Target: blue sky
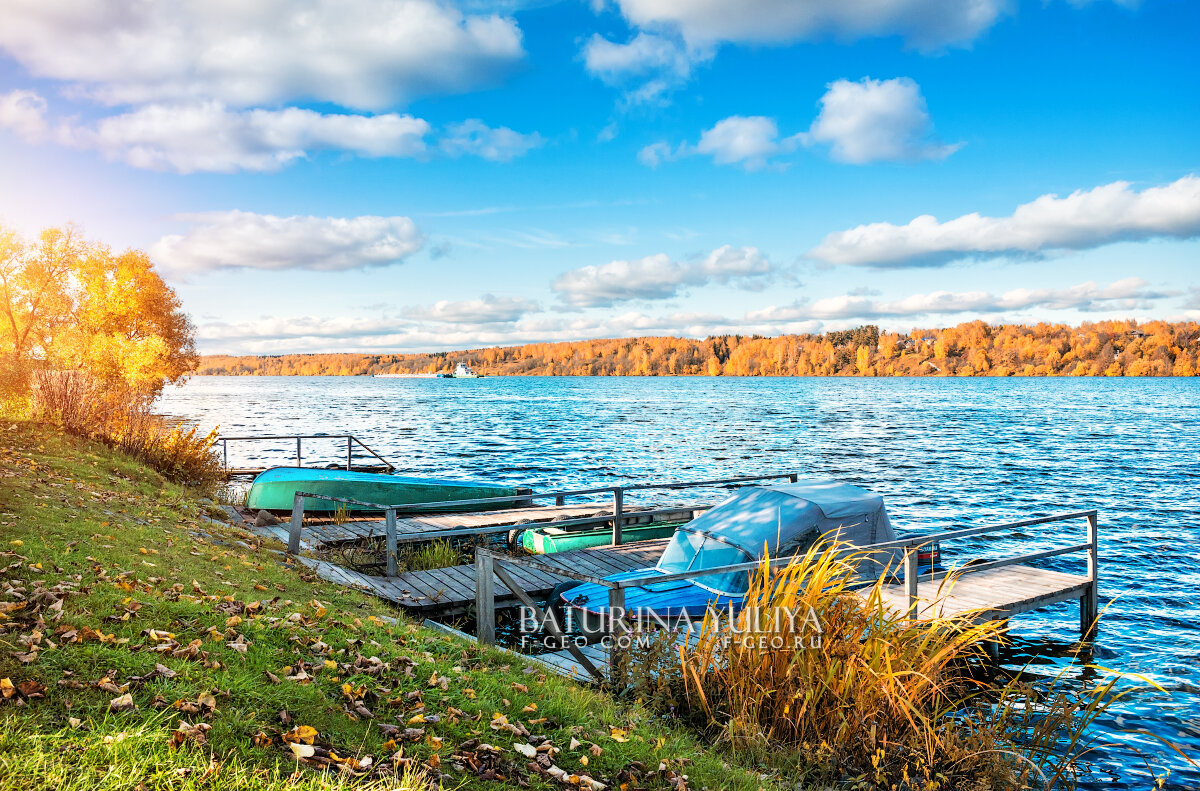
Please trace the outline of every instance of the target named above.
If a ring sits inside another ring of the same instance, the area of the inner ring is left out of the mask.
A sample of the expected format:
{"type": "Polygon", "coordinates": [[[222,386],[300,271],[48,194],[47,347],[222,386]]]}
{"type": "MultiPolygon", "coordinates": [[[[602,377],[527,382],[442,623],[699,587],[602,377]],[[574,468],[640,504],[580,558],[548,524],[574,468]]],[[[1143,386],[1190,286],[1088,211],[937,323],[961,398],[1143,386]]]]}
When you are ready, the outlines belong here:
{"type": "Polygon", "coordinates": [[[0,45],[0,219],[25,233],[72,220],[96,240],[148,249],[194,315],[203,352],[406,351],[627,335],[810,332],[873,323],[898,331],[970,320],[1075,322],[1113,317],[1200,319],[1200,58],[1195,42],[1200,6],[1186,0],[1005,1],[621,0],[614,2],[263,1],[252,5],[167,1],[130,10],[124,2],[98,0],[82,10],[63,0],[9,0],[0,45]]]}

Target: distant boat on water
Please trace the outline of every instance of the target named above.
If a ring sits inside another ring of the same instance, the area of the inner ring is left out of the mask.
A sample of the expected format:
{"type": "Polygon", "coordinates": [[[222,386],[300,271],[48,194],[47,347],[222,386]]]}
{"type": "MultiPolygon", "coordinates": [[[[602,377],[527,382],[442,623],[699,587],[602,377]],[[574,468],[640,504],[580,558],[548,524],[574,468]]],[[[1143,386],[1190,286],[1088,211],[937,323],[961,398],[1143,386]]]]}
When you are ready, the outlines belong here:
{"type": "Polygon", "coordinates": [[[449,378],[482,378],[482,375],[472,371],[471,368],[464,363],[460,362],[456,367],[453,373],[449,374],[449,378]]]}
{"type": "Polygon", "coordinates": [[[383,374],[375,374],[373,378],[392,378],[415,379],[424,379],[447,378],[449,375],[442,373],[385,373],[383,374]]]}
{"type": "Polygon", "coordinates": [[[459,362],[452,373],[390,373],[374,374],[373,378],[430,379],[449,378],[482,378],[484,375],[475,373],[467,364],[459,362]]]}

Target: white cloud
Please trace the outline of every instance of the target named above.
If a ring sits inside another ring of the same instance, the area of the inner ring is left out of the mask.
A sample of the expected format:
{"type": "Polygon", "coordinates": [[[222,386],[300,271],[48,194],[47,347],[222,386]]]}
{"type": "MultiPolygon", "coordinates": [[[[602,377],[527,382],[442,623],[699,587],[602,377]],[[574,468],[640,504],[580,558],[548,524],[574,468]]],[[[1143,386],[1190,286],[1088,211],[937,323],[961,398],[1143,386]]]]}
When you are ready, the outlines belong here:
{"type": "Polygon", "coordinates": [[[747,117],[733,116],[721,121],[702,133],[694,150],[698,154],[711,156],[716,164],[739,164],[749,170],[763,168],[772,156],[793,149],[796,143],[791,139],[779,140],[777,125],[774,120],[760,116],[747,117]]]}
{"type": "Polygon", "coordinates": [[[1079,190],[1064,198],[1050,193],[1018,207],[1011,216],[995,218],[972,213],[942,223],[932,216],[922,215],[905,225],[874,223],[830,234],[808,253],[809,257],[831,264],[883,267],[939,266],[958,259],[1038,255],[1047,251],[1087,249],[1122,241],[1137,241],[1155,238],[1191,239],[1200,236],[1200,177],[1189,175],[1169,184],[1134,192],[1128,182],[1115,182],[1085,191],[1079,190]]]}
{"type": "Polygon", "coordinates": [[[296,107],[279,110],[231,110],[216,102],[185,106],[151,105],[131,112],[101,119],[92,127],[79,127],[60,133],[60,140],[76,147],[99,150],[104,156],[139,168],[193,172],[272,171],[322,150],[343,151],[366,157],[420,157],[428,151],[425,137],[432,129],[425,120],[395,113],[372,116],[321,113],[296,107]]]}
{"type": "Polygon", "coordinates": [[[774,306],[736,316],[681,311],[658,315],[637,311],[619,312],[538,313],[535,306],[504,307],[503,299],[486,296],[465,302],[442,302],[430,308],[414,309],[407,318],[376,317],[272,318],[234,323],[201,324],[198,334],[204,352],[247,353],[273,353],[307,351],[430,351],[640,335],[669,335],[698,338],[725,333],[806,333],[849,327],[869,321],[889,322],[892,327],[907,329],[907,319],[943,315],[955,321],[1037,309],[1106,312],[1111,316],[1129,316],[1128,311],[1176,294],[1154,290],[1135,277],[1102,286],[1090,282],[1060,289],[1016,289],[996,296],[985,292],[937,292],[913,295],[894,300],[873,300],[854,294],[785,306],[774,306]]]}
{"type": "Polygon", "coordinates": [[[512,322],[529,313],[539,310],[536,302],[527,299],[514,297],[500,297],[490,294],[484,294],[478,299],[459,301],[441,300],[428,307],[417,307],[409,308],[406,314],[414,318],[440,322],[453,323],[488,324],[512,322]]]}
{"type": "MultiPolygon", "coordinates": [[[[322,151],[344,152],[363,157],[425,157],[431,152],[426,137],[435,134],[428,121],[405,114],[390,113],[375,115],[323,113],[301,108],[236,110],[214,101],[181,106],[153,104],[122,114],[105,117],[93,123],[61,122],[53,129],[46,119],[46,101],[29,90],[0,94],[0,129],[11,128],[30,142],[52,141],[65,146],[99,151],[108,159],[146,169],[184,173],[200,172],[273,171],[322,151]]],[[[544,142],[538,133],[522,134],[505,127],[491,128],[475,119],[448,126],[438,148],[449,156],[472,155],[506,163],[544,142]]]]}
{"type": "Polygon", "coordinates": [[[440,146],[444,152],[451,156],[472,155],[498,162],[508,162],[542,145],[544,141],[538,133],[522,134],[506,127],[491,128],[478,119],[470,119],[463,122],[447,125],[447,134],[441,141],[440,146]]]}
{"type": "Polygon", "coordinates": [[[688,156],[701,155],[710,156],[716,164],[736,164],[750,171],[762,169],[770,164],[772,157],[795,150],[798,141],[796,137],[780,138],[777,125],[773,119],[761,116],[731,116],[716,123],[713,127],[702,132],[699,141],[694,145],[683,143],[673,149],[667,142],[659,142],[645,146],[638,154],[639,161],[650,167],[657,167],[660,163],[688,156]]]}
{"type": "Polygon", "coordinates": [[[763,280],[773,272],[772,264],[754,247],[736,248],[726,245],[715,250],[703,259],[679,262],[662,253],[634,260],[617,260],[600,266],[590,265],[568,271],[559,276],[550,286],[572,307],[604,307],[627,301],[663,299],[678,295],[684,288],[712,283],[733,283],[744,285],[763,280]]]}
{"type": "Polygon", "coordinates": [[[850,294],[820,299],[810,303],[797,303],[790,306],[775,306],[748,313],[746,318],[755,321],[773,321],[857,319],[866,320],[969,313],[978,315],[1027,310],[1037,308],[1057,310],[1071,309],[1086,312],[1139,309],[1147,307],[1153,302],[1176,294],[1150,288],[1147,281],[1131,276],[1102,287],[1091,281],[1060,289],[1039,289],[1017,288],[998,295],[982,291],[961,292],[939,291],[912,295],[896,300],[877,300],[867,296],[850,294]]]}
{"type": "Polygon", "coordinates": [[[47,105],[44,99],[34,92],[26,90],[17,90],[4,94],[0,94],[0,129],[6,129],[14,132],[28,142],[40,142],[48,133],[48,126],[46,118],[47,105]]]}
{"type": "Polygon", "coordinates": [[[617,43],[595,34],[585,43],[582,53],[586,70],[610,86],[625,89],[625,101],[631,105],[660,103],[668,92],[683,85],[691,75],[693,66],[710,59],[714,53],[711,48],[692,48],[679,39],[645,32],[640,32],[627,43],[617,43]]]}
{"type": "Polygon", "coordinates": [[[234,269],[343,271],[398,263],[420,250],[424,240],[416,225],[407,217],[364,216],[347,218],[301,216],[281,217],[237,211],[184,215],[177,218],[197,224],[185,234],[162,237],[150,250],[152,257],[169,271],[194,272],[234,269]]]}
{"type": "Polygon", "coordinates": [[[946,145],[934,139],[925,100],[917,83],[907,77],[881,81],[865,78],[857,82],[838,80],[830,84],[827,92],[820,100],[822,109],[809,130],[800,137],[806,145],[831,144],[831,156],[836,160],[853,164],[862,164],[879,161],[911,161],[925,159],[942,159],[957,150],[962,144],[946,145]]]}
{"type": "Polygon", "coordinates": [[[966,46],[992,25],[1009,4],[1008,0],[842,0],[836,3],[825,0],[743,0],[733,3],[722,0],[616,0],[622,12],[631,23],[643,28],[675,30],[690,42],[755,42],[778,43],[827,37],[850,40],[879,36],[900,36],[911,46],[924,50],[934,50],[949,46],[966,46]]]}
{"type": "Polygon", "coordinates": [[[248,3],[215,3],[202,0],[158,0],[131,4],[125,0],[12,0],[5,4],[0,47],[34,76],[69,82],[81,93],[112,104],[215,99],[238,107],[300,100],[326,101],[345,107],[376,109],[405,102],[416,96],[468,90],[493,83],[524,56],[521,31],[513,20],[493,13],[464,14],[449,3],[432,0],[260,0],[248,3]]]}

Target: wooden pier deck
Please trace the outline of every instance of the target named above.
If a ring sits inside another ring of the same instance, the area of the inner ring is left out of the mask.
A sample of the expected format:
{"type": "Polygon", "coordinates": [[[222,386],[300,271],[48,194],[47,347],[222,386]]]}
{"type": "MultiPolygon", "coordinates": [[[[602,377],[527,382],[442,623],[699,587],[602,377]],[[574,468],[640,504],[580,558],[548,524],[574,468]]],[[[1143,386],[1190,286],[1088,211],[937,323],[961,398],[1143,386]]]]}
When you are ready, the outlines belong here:
{"type": "MultiPolygon", "coordinates": [[[[392,577],[355,572],[337,564],[299,556],[297,561],[311,568],[322,578],[337,584],[358,587],[398,605],[413,614],[427,617],[462,614],[475,605],[476,590],[476,566],[471,564],[433,570],[408,572],[392,577]]],[[[563,571],[601,577],[624,571],[652,566],[656,563],[666,542],[666,538],[625,544],[526,557],[532,564],[511,565],[508,570],[514,581],[529,596],[544,598],[557,585],[570,579],[563,571]]],[[[515,594],[498,581],[494,587],[496,608],[516,606],[519,602],[515,594]]]]}
{"type": "MultiPolygon", "coordinates": [[[[547,523],[569,519],[592,517],[612,519],[606,503],[583,503],[578,505],[542,506],[479,512],[430,515],[415,515],[396,518],[397,534],[405,537],[447,530],[509,526],[516,527],[528,524],[547,523]]],[[[364,517],[338,524],[332,518],[306,517],[300,546],[310,551],[385,536],[385,518],[381,515],[377,517],[364,517]]],[[[290,526],[285,522],[268,526],[255,526],[255,530],[288,543],[290,526]]],[[[239,508],[235,511],[243,521],[252,525],[256,514],[246,508],[239,508]]],[[[680,513],[693,509],[700,510],[702,506],[686,507],[680,506],[680,513]]],[[[630,517],[636,517],[637,509],[631,507],[626,514],[630,517]]]]}

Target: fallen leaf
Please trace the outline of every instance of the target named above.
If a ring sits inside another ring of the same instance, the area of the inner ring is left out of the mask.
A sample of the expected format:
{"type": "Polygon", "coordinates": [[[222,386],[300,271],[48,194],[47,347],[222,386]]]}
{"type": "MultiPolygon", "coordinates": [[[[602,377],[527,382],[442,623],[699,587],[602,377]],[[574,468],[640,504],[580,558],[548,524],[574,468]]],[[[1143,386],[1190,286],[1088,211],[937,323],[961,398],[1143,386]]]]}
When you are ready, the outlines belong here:
{"type": "Polygon", "coordinates": [[[110,710],[114,712],[122,712],[134,709],[135,707],[131,694],[127,693],[111,700],[109,706],[110,710]]]}

